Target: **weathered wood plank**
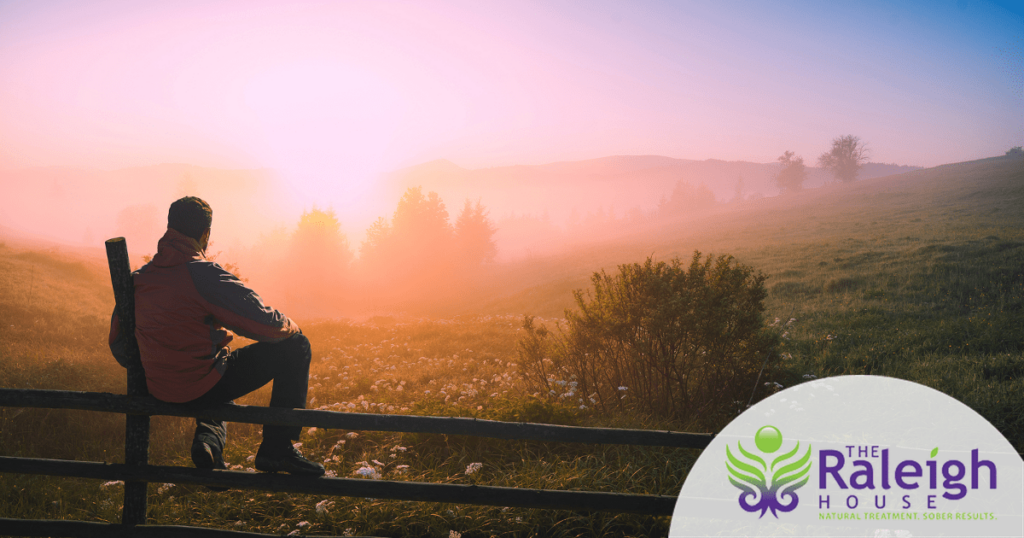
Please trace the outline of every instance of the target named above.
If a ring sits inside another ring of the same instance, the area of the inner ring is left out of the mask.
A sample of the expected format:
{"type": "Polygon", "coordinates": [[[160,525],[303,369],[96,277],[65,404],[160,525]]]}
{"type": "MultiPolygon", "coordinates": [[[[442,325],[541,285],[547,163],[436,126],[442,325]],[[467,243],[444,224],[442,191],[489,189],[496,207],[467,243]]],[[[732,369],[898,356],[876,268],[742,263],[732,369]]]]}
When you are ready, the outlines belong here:
{"type": "Polygon", "coordinates": [[[0,518],[0,526],[5,536],[71,537],[92,538],[218,538],[279,538],[280,535],[173,525],[154,525],[138,526],[66,520],[32,520],[5,518],[0,518]]]}
{"type": "Polygon", "coordinates": [[[135,310],[134,285],[126,243],[123,237],[106,240],[105,244],[113,291],[115,298],[115,307],[118,317],[121,330],[125,343],[125,350],[129,363],[127,368],[128,372],[127,386],[129,395],[148,395],[144,370],[141,363],[139,350],[135,334],[136,323],[134,314],[135,310]]]}
{"type": "Polygon", "coordinates": [[[12,407],[61,408],[122,413],[189,417],[202,416],[234,422],[262,424],[310,426],[330,429],[410,432],[476,436],[505,439],[600,444],[619,444],[703,449],[713,440],[714,435],[666,431],[580,427],[525,423],[516,423],[455,417],[434,417],[349,413],[315,410],[290,410],[229,404],[203,408],[179,404],[164,403],[150,397],[133,397],[104,393],[26,389],[0,389],[0,405],[12,407]]]}
{"type": "Polygon", "coordinates": [[[209,485],[240,489],[356,497],[365,497],[428,502],[585,511],[604,511],[653,515],[671,515],[677,498],[671,496],[594,492],[543,490],[536,489],[341,478],[314,478],[286,475],[159,466],[137,466],[96,462],[0,457],[0,472],[115,480],[209,485]]]}
{"type": "MultiPolygon", "coordinates": [[[[148,396],[145,375],[135,334],[134,283],[125,238],[119,237],[105,241],[108,262],[118,318],[125,345],[125,350],[128,357],[127,374],[127,391],[129,396],[142,397],[148,396]]],[[[125,462],[130,465],[146,465],[148,462],[150,419],[148,415],[127,415],[126,421],[125,462]]],[[[144,524],[146,520],[146,484],[142,482],[126,483],[122,519],[122,523],[128,525],[144,524]]]]}

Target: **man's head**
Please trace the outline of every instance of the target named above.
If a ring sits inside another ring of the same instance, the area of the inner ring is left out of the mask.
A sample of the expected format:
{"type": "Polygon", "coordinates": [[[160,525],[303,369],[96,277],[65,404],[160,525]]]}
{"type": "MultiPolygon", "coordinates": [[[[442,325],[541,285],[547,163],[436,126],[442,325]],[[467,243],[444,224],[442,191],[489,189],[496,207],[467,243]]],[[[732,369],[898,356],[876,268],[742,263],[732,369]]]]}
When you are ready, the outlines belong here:
{"type": "Polygon", "coordinates": [[[209,234],[212,223],[212,208],[204,201],[197,197],[189,196],[177,200],[171,204],[168,215],[168,227],[196,240],[205,248],[209,238],[209,234]]]}

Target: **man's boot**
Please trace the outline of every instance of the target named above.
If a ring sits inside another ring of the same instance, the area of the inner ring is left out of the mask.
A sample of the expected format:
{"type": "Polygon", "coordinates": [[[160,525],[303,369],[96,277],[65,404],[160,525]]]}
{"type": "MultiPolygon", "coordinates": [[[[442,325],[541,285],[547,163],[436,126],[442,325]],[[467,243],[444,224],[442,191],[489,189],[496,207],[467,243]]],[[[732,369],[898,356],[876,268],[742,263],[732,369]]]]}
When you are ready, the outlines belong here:
{"type": "Polygon", "coordinates": [[[260,471],[269,472],[286,472],[290,474],[321,477],[326,473],[323,465],[309,460],[302,455],[290,442],[276,443],[265,442],[260,446],[255,459],[255,468],[260,471]]]}
{"type": "MultiPolygon", "coordinates": [[[[195,439],[191,447],[191,457],[197,469],[215,469],[226,470],[227,467],[222,457],[221,450],[215,446],[199,439],[195,439]]],[[[207,486],[208,489],[219,492],[225,491],[229,488],[214,486],[207,486]]]]}

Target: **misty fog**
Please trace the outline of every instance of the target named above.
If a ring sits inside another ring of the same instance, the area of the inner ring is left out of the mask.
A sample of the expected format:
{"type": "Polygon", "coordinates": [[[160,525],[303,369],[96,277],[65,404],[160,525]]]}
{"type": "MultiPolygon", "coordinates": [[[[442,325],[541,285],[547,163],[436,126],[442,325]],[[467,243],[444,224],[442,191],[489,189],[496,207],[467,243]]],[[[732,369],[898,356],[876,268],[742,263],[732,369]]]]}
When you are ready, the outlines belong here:
{"type": "MultiPolygon", "coordinates": [[[[270,170],[220,170],[184,165],[165,165],[106,172],[59,168],[31,169],[1,172],[7,195],[0,202],[0,224],[4,237],[36,246],[51,242],[101,256],[103,240],[124,235],[137,266],[154,251],[166,227],[166,212],[171,201],[187,194],[205,198],[215,210],[208,256],[240,275],[273,304],[309,315],[340,315],[370,308],[385,311],[416,300],[428,302],[465,293],[492,276],[505,263],[527,263],[591,244],[631,236],[643,236],[717,212],[742,210],[749,203],[779,194],[773,179],[780,165],[716,161],[687,161],[640,155],[528,166],[467,170],[443,160],[393,172],[380,179],[376,192],[345,207],[302,207],[289,193],[288,183],[270,170]]],[[[910,170],[914,167],[868,164],[861,173],[865,178],[910,170]]],[[[829,183],[826,172],[811,168],[806,186],[813,189],[829,183]]]]}

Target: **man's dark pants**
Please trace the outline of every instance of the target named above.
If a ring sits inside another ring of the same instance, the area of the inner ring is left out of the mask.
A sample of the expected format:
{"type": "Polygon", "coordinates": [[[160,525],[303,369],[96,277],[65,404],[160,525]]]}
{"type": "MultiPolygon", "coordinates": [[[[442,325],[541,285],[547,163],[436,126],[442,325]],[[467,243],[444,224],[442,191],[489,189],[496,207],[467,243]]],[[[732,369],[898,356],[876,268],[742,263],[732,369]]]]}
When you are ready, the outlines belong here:
{"type": "MultiPolygon", "coordinates": [[[[304,408],[306,403],[311,352],[308,339],[299,333],[277,343],[258,342],[231,352],[226,359],[226,369],[220,381],[209,392],[189,403],[205,406],[229,402],[257,390],[273,380],[272,394],[269,406],[283,408],[304,408]]],[[[225,422],[204,418],[197,418],[195,440],[205,442],[222,453],[226,440],[226,426],[225,422]]],[[[301,426],[263,426],[263,446],[276,447],[298,439],[301,432],[301,426]]]]}

